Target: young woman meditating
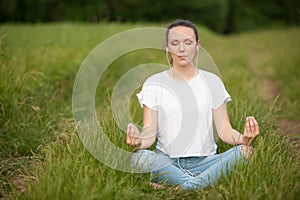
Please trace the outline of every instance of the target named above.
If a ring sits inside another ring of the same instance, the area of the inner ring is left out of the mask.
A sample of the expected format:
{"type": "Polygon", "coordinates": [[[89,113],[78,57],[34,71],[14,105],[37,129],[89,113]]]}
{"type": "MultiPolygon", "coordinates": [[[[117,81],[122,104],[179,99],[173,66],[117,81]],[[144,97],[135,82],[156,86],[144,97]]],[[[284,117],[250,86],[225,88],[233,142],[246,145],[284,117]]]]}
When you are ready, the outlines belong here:
{"type": "Polygon", "coordinates": [[[143,108],[143,128],[141,133],[133,123],[128,124],[126,140],[127,144],[135,146],[138,150],[132,157],[132,163],[137,167],[151,172],[156,175],[156,183],[162,182],[172,185],[176,185],[184,189],[200,189],[213,184],[222,174],[226,175],[238,160],[251,154],[249,144],[259,133],[259,125],[253,116],[247,116],[243,134],[232,128],[227,111],[226,105],[231,99],[220,78],[213,73],[198,69],[193,63],[199,50],[200,43],[196,26],[188,20],[177,20],[168,26],[166,34],[166,51],[168,62],[170,57],[170,69],[151,76],[144,83],[141,91],[137,95],[139,101],[143,108]],[[235,146],[223,153],[216,154],[217,146],[214,140],[213,131],[213,121],[221,141],[235,146]],[[158,139],[155,151],[146,150],[158,139]]]}

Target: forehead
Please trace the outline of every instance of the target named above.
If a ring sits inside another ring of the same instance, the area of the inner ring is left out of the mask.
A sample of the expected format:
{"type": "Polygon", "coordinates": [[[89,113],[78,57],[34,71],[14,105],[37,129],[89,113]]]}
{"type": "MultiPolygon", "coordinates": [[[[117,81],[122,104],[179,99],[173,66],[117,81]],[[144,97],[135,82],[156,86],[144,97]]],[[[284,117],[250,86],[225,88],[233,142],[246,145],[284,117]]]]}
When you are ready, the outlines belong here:
{"type": "Polygon", "coordinates": [[[179,39],[177,40],[184,39],[196,39],[196,37],[193,29],[189,27],[181,26],[178,26],[171,28],[168,35],[168,39],[172,40],[173,39],[179,39]]]}

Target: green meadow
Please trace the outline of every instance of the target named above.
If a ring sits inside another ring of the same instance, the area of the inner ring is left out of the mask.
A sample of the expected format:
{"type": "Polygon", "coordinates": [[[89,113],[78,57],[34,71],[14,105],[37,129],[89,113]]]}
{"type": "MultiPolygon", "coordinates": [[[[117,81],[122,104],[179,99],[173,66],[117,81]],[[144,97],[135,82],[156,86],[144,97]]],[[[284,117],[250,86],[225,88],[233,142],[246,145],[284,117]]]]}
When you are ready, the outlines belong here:
{"type": "MultiPolygon", "coordinates": [[[[278,125],[284,120],[300,124],[300,69],[300,32],[299,28],[273,29],[248,32],[226,36],[218,35],[199,25],[200,40],[217,65],[225,85],[233,99],[227,106],[231,121],[233,127],[242,132],[246,116],[251,115],[255,116],[260,125],[260,134],[253,144],[255,152],[247,164],[238,163],[230,175],[222,178],[213,186],[205,189],[193,191],[182,191],[167,186],[163,189],[154,189],[148,185],[151,179],[151,174],[135,174],[118,171],[107,167],[96,159],[86,150],[78,136],[72,113],[72,98],[73,86],[78,69],[85,58],[94,47],[114,34],[134,28],[150,26],[162,27],[166,24],[128,24],[106,23],[92,24],[55,23],[30,25],[24,24],[1,24],[0,29],[0,198],[7,199],[151,199],[295,199],[300,196],[300,175],[299,132],[290,132],[278,125]]],[[[124,73],[138,65],[146,63],[161,63],[167,65],[164,51],[147,49],[131,52],[118,58],[104,73],[96,93],[96,107],[99,121],[105,133],[112,142],[123,149],[129,149],[125,143],[125,133],[121,131],[113,118],[110,106],[111,95],[115,85],[124,73]]],[[[133,93],[128,110],[136,125],[142,125],[142,111],[133,93]]],[[[231,147],[218,140],[218,152],[222,152],[231,147]]]]}

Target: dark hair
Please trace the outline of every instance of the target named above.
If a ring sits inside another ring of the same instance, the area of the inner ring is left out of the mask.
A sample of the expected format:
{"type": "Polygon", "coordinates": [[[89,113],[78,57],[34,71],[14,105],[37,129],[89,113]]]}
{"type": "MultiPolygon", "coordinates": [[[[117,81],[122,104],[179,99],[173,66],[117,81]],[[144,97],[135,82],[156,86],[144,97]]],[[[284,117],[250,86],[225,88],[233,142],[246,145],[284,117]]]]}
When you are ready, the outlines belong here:
{"type": "Polygon", "coordinates": [[[196,37],[196,41],[198,41],[199,37],[198,36],[198,31],[195,25],[190,21],[188,20],[178,19],[176,20],[170,24],[168,25],[166,35],[166,43],[168,43],[168,36],[170,29],[171,29],[178,26],[182,26],[190,28],[192,28],[194,32],[196,37]]]}

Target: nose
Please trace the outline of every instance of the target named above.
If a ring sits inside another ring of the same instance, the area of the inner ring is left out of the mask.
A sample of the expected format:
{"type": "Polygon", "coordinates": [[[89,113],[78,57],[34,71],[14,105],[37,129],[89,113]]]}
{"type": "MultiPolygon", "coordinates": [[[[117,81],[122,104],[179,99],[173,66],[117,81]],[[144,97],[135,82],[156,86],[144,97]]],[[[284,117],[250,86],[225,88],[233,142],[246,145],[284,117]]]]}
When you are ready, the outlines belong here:
{"type": "Polygon", "coordinates": [[[183,43],[180,43],[179,48],[179,52],[184,52],[185,51],[185,47],[183,43]]]}

